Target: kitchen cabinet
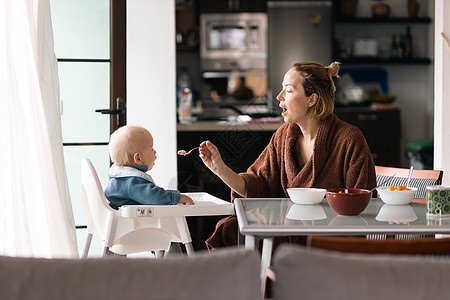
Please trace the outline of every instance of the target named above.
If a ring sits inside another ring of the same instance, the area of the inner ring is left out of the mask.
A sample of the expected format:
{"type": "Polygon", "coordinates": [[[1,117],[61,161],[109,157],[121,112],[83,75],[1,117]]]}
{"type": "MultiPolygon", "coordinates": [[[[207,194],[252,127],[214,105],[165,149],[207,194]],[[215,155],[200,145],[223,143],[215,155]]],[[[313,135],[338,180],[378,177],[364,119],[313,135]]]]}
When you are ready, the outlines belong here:
{"type": "Polygon", "coordinates": [[[207,13],[230,12],[266,12],[266,0],[213,0],[215,1],[207,0],[199,0],[198,3],[200,13],[207,13]]]}
{"type": "Polygon", "coordinates": [[[196,12],[196,8],[193,6],[182,6],[180,7],[176,7],[176,39],[177,51],[182,50],[194,50],[198,49],[198,18],[196,12]]]}
{"type": "Polygon", "coordinates": [[[375,165],[387,166],[400,167],[400,139],[401,135],[400,114],[400,110],[394,107],[387,109],[375,109],[371,107],[335,107],[335,113],[340,119],[358,127],[364,135],[373,157],[375,165]]]}

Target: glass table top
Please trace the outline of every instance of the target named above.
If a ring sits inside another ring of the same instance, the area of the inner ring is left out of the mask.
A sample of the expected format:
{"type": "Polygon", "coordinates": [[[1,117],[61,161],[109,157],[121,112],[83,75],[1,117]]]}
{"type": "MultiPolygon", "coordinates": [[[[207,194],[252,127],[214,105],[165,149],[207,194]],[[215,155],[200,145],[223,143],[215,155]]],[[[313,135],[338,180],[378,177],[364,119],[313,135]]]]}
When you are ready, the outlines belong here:
{"type": "Polygon", "coordinates": [[[407,205],[391,205],[385,204],[378,198],[372,199],[366,209],[359,216],[341,216],[332,210],[325,197],[319,204],[311,205],[303,205],[295,204],[288,198],[240,198],[234,200],[235,208],[241,234],[270,235],[307,234],[313,233],[318,234],[368,234],[372,233],[385,234],[418,233],[425,234],[450,233],[450,218],[426,218],[426,205],[418,203],[411,203],[407,205]]]}

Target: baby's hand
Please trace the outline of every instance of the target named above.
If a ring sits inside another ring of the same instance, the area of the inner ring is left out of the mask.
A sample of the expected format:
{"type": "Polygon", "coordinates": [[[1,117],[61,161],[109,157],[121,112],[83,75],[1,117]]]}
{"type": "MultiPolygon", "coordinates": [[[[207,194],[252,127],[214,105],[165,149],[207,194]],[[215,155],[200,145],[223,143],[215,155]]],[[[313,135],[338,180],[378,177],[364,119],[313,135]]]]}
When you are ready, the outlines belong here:
{"type": "Polygon", "coordinates": [[[179,203],[186,204],[194,205],[194,202],[189,196],[181,194],[179,203]]]}

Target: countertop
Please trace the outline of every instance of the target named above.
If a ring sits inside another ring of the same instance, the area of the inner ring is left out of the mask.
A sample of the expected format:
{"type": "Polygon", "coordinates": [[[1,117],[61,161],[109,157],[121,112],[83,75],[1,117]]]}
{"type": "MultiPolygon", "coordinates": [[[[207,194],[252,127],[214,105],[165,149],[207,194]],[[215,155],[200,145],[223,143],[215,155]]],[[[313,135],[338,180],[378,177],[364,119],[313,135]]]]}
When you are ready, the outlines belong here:
{"type": "Polygon", "coordinates": [[[227,130],[232,131],[236,130],[241,131],[276,131],[280,126],[284,124],[284,121],[278,122],[256,123],[251,122],[245,123],[240,122],[220,121],[203,121],[199,122],[194,122],[190,124],[177,124],[177,131],[180,132],[206,131],[222,131],[227,130]]]}

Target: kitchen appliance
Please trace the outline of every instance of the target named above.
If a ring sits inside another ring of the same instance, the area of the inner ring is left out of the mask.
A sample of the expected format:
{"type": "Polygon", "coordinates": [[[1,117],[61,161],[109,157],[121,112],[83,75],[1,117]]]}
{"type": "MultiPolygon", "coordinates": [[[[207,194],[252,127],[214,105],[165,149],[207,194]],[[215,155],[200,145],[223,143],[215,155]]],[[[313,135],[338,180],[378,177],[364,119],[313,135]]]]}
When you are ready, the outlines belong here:
{"type": "Polygon", "coordinates": [[[201,69],[204,71],[226,71],[236,69],[240,70],[257,69],[266,69],[267,63],[267,13],[210,13],[200,15],[200,49],[201,69]]]}
{"type": "Polygon", "coordinates": [[[293,63],[300,61],[316,61],[327,66],[331,62],[332,52],[332,1],[268,1],[267,5],[268,9],[268,28],[269,35],[268,42],[269,46],[268,53],[268,96],[271,100],[267,102],[271,111],[279,111],[278,102],[275,98],[280,90],[283,79],[285,73],[293,63]]]}
{"type": "Polygon", "coordinates": [[[224,109],[223,105],[232,106],[240,110],[255,109],[262,113],[267,111],[267,22],[267,13],[208,13],[200,15],[200,63],[202,76],[201,97],[204,113],[208,118],[226,116],[236,111],[224,109]]]}

